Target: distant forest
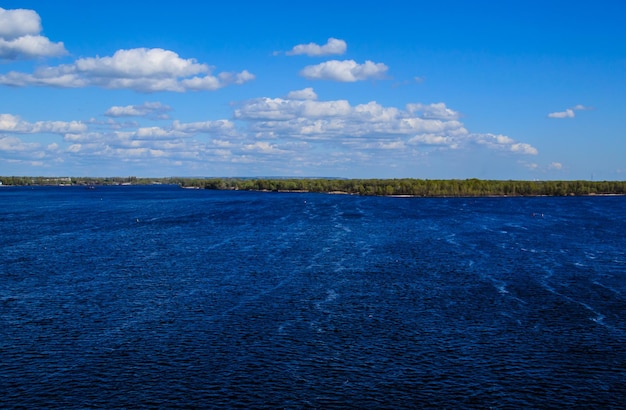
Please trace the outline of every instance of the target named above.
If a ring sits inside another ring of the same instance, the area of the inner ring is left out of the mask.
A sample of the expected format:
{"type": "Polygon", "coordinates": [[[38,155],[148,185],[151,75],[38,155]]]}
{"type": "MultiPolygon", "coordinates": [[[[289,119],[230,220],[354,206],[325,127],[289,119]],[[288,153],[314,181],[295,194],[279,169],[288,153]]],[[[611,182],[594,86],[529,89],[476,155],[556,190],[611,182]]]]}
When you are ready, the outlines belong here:
{"type": "Polygon", "coordinates": [[[0,177],[0,181],[4,186],[19,185],[82,185],[86,186],[115,185],[172,184],[187,188],[222,190],[240,190],[286,192],[304,192],[337,193],[373,196],[465,197],[492,196],[571,196],[594,195],[626,195],[626,181],[534,181],[469,179],[461,180],[452,179],[446,180],[414,179],[335,179],[313,178],[180,178],[176,177],[160,178],[116,177],[99,178],[77,177],[0,177]]]}

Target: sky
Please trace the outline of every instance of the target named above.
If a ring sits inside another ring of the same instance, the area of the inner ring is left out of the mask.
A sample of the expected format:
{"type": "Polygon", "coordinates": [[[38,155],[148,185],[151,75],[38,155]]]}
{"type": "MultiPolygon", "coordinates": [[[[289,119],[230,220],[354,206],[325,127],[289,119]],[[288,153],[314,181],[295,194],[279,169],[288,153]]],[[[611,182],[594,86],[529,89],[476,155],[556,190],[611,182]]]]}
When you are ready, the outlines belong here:
{"type": "Polygon", "coordinates": [[[0,1],[0,176],[274,177],[417,178],[427,179],[626,180],[626,2],[622,0],[579,2],[557,0],[495,1],[331,1],[199,2],[190,0],[138,2],[113,0],[97,3],[78,1],[0,1]]]}

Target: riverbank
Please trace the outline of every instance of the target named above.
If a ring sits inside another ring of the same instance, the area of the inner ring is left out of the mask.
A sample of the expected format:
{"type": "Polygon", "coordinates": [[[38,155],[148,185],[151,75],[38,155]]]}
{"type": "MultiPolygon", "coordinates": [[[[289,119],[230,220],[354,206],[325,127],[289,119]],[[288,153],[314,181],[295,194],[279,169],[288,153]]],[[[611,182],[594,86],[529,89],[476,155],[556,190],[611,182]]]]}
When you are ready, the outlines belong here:
{"type": "Polygon", "coordinates": [[[162,184],[175,185],[188,189],[241,190],[268,192],[304,193],[309,192],[348,195],[401,197],[486,197],[549,196],[593,196],[626,195],[626,181],[531,181],[467,179],[463,180],[393,179],[281,178],[186,178],[176,177],[154,178],[119,177],[94,178],[86,177],[0,177],[1,186],[32,186],[43,185],[66,186],[82,186],[95,187],[101,185],[145,185],[162,184]]]}

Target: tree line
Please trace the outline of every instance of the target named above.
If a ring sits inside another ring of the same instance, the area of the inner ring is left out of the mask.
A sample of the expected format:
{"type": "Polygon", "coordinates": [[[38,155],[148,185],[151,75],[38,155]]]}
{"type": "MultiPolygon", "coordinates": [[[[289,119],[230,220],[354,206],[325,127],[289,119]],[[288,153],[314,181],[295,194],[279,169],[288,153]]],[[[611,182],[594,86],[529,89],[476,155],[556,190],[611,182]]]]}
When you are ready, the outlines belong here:
{"type": "Polygon", "coordinates": [[[51,177],[37,176],[33,177],[29,176],[0,176],[0,181],[3,185],[22,186],[71,185],[137,185],[161,183],[174,184],[182,184],[182,178],[140,178],[132,176],[126,177],[51,177]]]}
{"type": "Polygon", "coordinates": [[[0,176],[0,182],[4,185],[130,185],[153,184],[172,184],[187,188],[194,188],[220,190],[246,190],[259,191],[340,193],[371,196],[400,196],[404,195],[430,197],[491,196],[535,196],[626,195],[626,181],[587,181],[583,180],[563,181],[546,181],[455,179],[349,179],[303,178],[193,178],[177,177],[157,178],[119,177],[18,177],[14,176],[4,177],[0,176]]]}
{"type": "Polygon", "coordinates": [[[405,195],[431,197],[447,196],[451,197],[468,196],[544,196],[593,195],[626,194],[626,181],[542,181],[490,180],[470,179],[458,180],[394,179],[254,179],[219,178],[206,179],[189,181],[191,186],[208,189],[252,190],[259,191],[292,192],[320,192],[341,193],[374,196],[400,196],[405,195]]]}

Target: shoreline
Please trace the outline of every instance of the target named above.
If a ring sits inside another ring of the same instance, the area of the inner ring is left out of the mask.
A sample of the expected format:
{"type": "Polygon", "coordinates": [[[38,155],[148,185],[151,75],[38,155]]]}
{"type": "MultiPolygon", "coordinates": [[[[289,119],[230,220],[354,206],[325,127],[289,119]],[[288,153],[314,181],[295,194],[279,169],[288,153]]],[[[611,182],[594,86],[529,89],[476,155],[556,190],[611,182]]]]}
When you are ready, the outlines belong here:
{"type": "Polygon", "coordinates": [[[326,191],[273,189],[249,189],[227,188],[207,188],[199,186],[185,186],[178,184],[158,183],[146,184],[142,184],[122,183],[124,184],[97,184],[93,185],[73,184],[34,184],[14,185],[0,184],[0,189],[5,188],[30,187],[49,187],[80,188],[92,190],[98,187],[128,187],[151,186],[171,186],[186,190],[200,190],[205,189],[219,191],[240,191],[247,192],[300,194],[305,193],[315,194],[336,195],[373,197],[380,197],[404,199],[409,198],[515,198],[548,197],[619,197],[626,196],[626,193],[580,193],[556,194],[552,195],[544,194],[462,194],[455,195],[445,194],[427,194],[423,195],[401,194],[382,194],[370,193],[362,194],[357,192],[337,191],[326,191]]]}
{"type": "Polygon", "coordinates": [[[331,195],[352,195],[400,198],[441,197],[445,198],[458,197],[476,198],[481,197],[515,197],[620,196],[626,195],[626,181],[543,181],[489,180],[470,179],[436,180],[407,178],[401,179],[351,179],[329,178],[191,178],[170,177],[154,178],[120,177],[0,177],[0,187],[21,186],[74,186],[92,189],[102,186],[137,186],[166,185],[177,186],[184,189],[234,190],[264,192],[293,193],[323,193],[331,195]]]}

